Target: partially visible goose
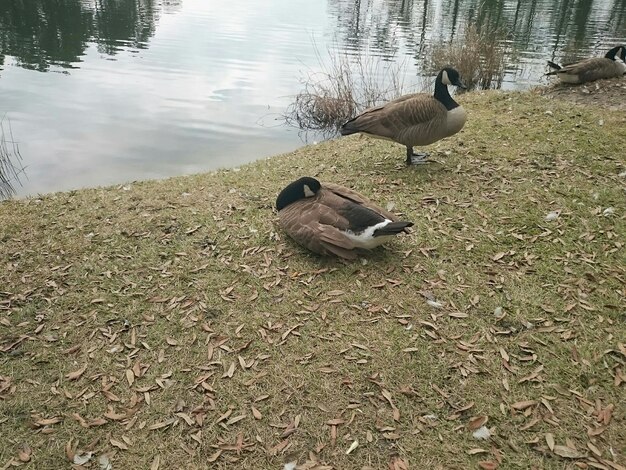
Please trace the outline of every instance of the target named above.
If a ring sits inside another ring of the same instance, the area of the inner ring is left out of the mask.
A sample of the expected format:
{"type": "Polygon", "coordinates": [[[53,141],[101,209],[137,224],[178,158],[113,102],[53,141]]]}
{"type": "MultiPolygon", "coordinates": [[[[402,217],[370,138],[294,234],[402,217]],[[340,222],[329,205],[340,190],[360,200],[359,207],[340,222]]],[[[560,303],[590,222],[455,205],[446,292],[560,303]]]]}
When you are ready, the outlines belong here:
{"type": "Polygon", "coordinates": [[[616,46],[608,51],[604,57],[590,58],[574,63],[561,66],[548,60],[548,66],[554,70],[545,75],[556,75],[562,83],[579,84],[600,79],[619,77],[626,73],[626,47],[622,46],[616,46]],[[617,56],[624,62],[616,61],[617,56]]]}
{"type": "Polygon", "coordinates": [[[283,230],[299,244],[318,254],[325,255],[335,255],[345,259],[356,259],[358,249],[372,249],[386,242],[413,225],[410,221],[399,221],[397,217],[383,209],[351,189],[333,183],[321,183],[313,177],[303,177],[286,186],[277,197],[276,206],[279,216],[279,223],[283,230]]]}
{"type": "Polygon", "coordinates": [[[427,153],[414,153],[413,147],[428,145],[459,132],[463,127],[466,121],[466,112],[449,94],[447,86],[452,85],[465,89],[458,72],[452,68],[445,68],[439,72],[435,81],[435,90],[433,95],[419,93],[402,96],[384,105],[371,108],[344,124],[340,129],[341,135],[348,135],[361,132],[375,137],[394,141],[406,146],[406,164],[424,163],[427,153]]]}

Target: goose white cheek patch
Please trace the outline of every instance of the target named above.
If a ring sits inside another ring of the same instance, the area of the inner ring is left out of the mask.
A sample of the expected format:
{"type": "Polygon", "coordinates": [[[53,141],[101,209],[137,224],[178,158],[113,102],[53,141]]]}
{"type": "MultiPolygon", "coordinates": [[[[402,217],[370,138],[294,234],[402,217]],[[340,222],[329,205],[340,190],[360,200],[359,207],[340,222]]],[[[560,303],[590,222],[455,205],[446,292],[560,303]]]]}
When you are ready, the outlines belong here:
{"type": "Polygon", "coordinates": [[[442,83],[446,85],[450,85],[452,84],[448,76],[447,71],[444,70],[442,76],[442,83]]]}
{"type": "Polygon", "coordinates": [[[309,186],[305,184],[304,187],[304,193],[305,197],[313,197],[315,194],[310,188],[309,186]]]}

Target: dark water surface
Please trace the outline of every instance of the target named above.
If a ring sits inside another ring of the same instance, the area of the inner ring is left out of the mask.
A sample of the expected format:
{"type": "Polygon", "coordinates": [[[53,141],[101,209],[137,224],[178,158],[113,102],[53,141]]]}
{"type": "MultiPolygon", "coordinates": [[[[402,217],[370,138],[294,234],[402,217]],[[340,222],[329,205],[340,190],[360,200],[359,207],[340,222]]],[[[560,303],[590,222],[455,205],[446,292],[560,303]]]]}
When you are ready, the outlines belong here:
{"type": "Polygon", "coordinates": [[[302,74],[318,71],[328,49],[402,62],[407,79],[418,81],[430,45],[450,40],[470,23],[482,27],[506,29],[507,70],[502,88],[523,88],[544,82],[546,58],[559,61],[602,54],[614,44],[626,43],[626,0],[387,0],[355,1],[265,0],[261,2],[237,0],[0,0],[0,116],[10,121],[14,139],[18,140],[27,176],[17,194],[23,195],[199,172],[224,167],[232,167],[303,145],[297,130],[281,126],[278,117],[301,89],[302,74]]]}

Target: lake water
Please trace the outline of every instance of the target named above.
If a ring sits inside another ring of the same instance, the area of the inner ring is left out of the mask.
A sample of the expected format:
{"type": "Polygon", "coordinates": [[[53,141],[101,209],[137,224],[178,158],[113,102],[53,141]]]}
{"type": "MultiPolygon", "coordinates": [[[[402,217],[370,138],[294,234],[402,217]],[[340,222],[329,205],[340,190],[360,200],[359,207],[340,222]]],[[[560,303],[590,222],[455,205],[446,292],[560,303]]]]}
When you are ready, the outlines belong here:
{"type": "Polygon", "coordinates": [[[0,0],[0,115],[10,122],[14,139],[18,141],[27,178],[23,178],[17,196],[200,172],[223,167],[230,167],[291,150],[303,144],[299,130],[281,125],[280,116],[302,88],[301,78],[320,69],[329,49],[402,63],[405,80],[418,82],[430,45],[451,39],[469,23],[482,27],[506,29],[507,65],[503,88],[514,89],[545,83],[546,59],[559,61],[603,54],[613,45],[626,43],[626,0],[373,0],[367,1],[251,0],[0,0]]]}

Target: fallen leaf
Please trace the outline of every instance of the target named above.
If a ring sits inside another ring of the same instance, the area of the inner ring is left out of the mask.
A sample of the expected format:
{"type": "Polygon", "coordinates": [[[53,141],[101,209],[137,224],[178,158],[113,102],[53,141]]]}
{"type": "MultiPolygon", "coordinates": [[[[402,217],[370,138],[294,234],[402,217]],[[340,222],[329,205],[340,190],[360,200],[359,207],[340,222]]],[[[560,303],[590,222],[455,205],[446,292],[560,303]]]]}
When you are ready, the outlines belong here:
{"type": "Polygon", "coordinates": [[[555,443],[554,436],[550,433],[546,433],[545,438],[546,442],[548,446],[551,451],[554,451],[555,443]]]}
{"type": "Polygon", "coordinates": [[[569,458],[574,459],[583,458],[584,454],[576,450],[566,446],[559,445],[555,445],[553,451],[555,454],[565,458],[569,458]]]}
{"type": "Polygon", "coordinates": [[[236,367],[235,362],[232,362],[230,366],[226,372],[225,371],[221,378],[232,378],[234,374],[235,370],[236,367]]]}
{"type": "Polygon", "coordinates": [[[52,418],[42,419],[44,418],[35,419],[34,423],[38,426],[46,426],[54,424],[56,424],[62,421],[62,418],[58,417],[54,417],[52,418]]]}
{"type": "Polygon", "coordinates": [[[158,422],[153,424],[149,426],[148,427],[149,430],[155,430],[164,428],[171,425],[178,420],[175,419],[177,418],[173,418],[162,422],[158,422]]]}
{"type": "Polygon", "coordinates": [[[26,462],[30,461],[32,452],[31,448],[26,444],[23,444],[18,450],[18,459],[22,462],[26,462]]]}
{"type": "Polygon", "coordinates": [[[124,450],[128,450],[128,446],[123,442],[112,438],[110,440],[111,445],[112,445],[119,448],[120,449],[124,450]]]}
{"type": "Polygon", "coordinates": [[[350,445],[351,446],[347,449],[346,454],[349,454],[357,448],[359,444],[358,440],[356,440],[350,445]]]}
{"type": "Polygon", "coordinates": [[[486,424],[488,420],[488,416],[482,415],[477,417],[472,417],[468,423],[468,428],[470,431],[474,431],[486,424]]]}
{"type": "Polygon", "coordinates": [[[94,419],[93,419],[87,423],[87,427],[98,426],[103,426],[109,422],[106,419],[102,418],[96,418],[94,419]]]}
{"type": "Polygon", "coordinates": [[[344,419],[338,418],[336,419],[332,419],[326,422],[326,424],[332,426],[336,426],[342,424],[344,424],[346,421],[344,419]]]}
{"type": "Polygon", "coordinates": [[[115,412],[110,406],[104,414],[105,417],[115,421],[117,420],[121,420],[127,417],[128,416],[124,413],[115,413],[115,412]]]}
{"type": "Polygon", "coordinates": [[[587,442],[587,446],[597,457],[601,457],[602,456],[602,452],[596,446],[590,442],[587,442]]]}
{"type": "Polygon", "coordinates": [[[240,415],[229,419],[226,423],[227,425],[231,425],[236,423],[244,419],[245,419],[246,415],[240,415]]]}
{"type": "Polygon", "coordinates": [[[484,449],[480,448],[472,448],[474,449],[469,449],[467,452],[468,454],[473,455],[484,453],[487,453],[488,451],[484,449]]]}
{"type": "Polygon", "coordinates": [[[500,347],[499,350],[501,356],[504,361],[509,362],[510,359],[508,353],[503,349],[505,348],[500,347]]]}
{"type": "Polygon", "coordinates": [[[207,458],[207,461],[210,462],[214,462],[219,458],[223,451],[219,450],[207,458]]]}
{"type": "Polygon", "coordinates": [[[81,465],[88,463],[91,458],[93,454],[92,452],[88,452],[86,453],[81,455],[77,454],[75,454],[72,461],[74,464],[81,465]]]}
{"type": "Polygon", "coordinates": [[[481,469],[486,470],[493,470],[497,469],[499,465],[497,462],[491,461],[479,461],[478,464],[481,469]]]}
{"type": "Polygon", "coordinates": [[[513,409],[518,410],[523,410],[537,404],[537,401],[533,400],[525,400],[527,401],[523,401],[517,402],[511,405],[513,409]]]}
{"type": "Polygon", "coordinates": [[[75,371],[71,372],[66,375],[66,378],[70,380],[76,380],[82,376],[85,371],[87,367],[86,363],[83,367],[75,371]]]}
{"type": "Polygon", "coordinates": [[[333,291],[326,292],[328,296],[339,296],[344,294],[345,292],[341,290],[333,290],[333,291]]]}
{"type": "Polygon", "coordinates": [[[74,448],[72,443],[72,439],[70,437],[70,440],[66,443],[65,448],[66,457],[72,462],[74,461],[75,455],[74,448]]]}
{"type": "Polygon", "coordinates": [[[181,412],[177,413],[175,413],[175,415],[180,417],[190,426],[194,426],[195,422],[193,420],[188,414],[181,412]]]}

